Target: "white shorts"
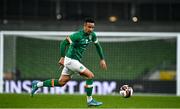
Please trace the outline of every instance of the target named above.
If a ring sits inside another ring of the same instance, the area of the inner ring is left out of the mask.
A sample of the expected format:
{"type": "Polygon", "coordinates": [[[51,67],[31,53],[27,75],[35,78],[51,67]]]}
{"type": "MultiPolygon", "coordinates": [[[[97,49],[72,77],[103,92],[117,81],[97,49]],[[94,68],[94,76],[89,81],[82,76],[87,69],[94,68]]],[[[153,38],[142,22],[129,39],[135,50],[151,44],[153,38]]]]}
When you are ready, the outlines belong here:
{"type": "Polygon", "coordinates": [[[66,57],[65,56],[64,63],[64,67],[62,71],[62,74],[60,75],[73,75],[75,73],[80,73],[86,70],[86,67],[77,60],[66,57]]]}

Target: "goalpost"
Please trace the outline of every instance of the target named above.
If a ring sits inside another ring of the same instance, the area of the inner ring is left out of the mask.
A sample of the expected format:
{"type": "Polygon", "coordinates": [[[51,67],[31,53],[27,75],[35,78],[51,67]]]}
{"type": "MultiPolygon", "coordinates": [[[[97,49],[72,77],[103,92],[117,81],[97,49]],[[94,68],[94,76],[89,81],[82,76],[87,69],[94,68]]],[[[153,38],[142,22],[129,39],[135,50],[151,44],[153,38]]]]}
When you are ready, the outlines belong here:
{"type": "MultiPolygon", "coordinates": [[[[110,40],[113,42],[124,41],[128,40],[129,41],[135,41],[146,40],[147,36],[149,40],[158,39],[167,39],[171,37],[173,37],[177,38],[177,49],[176,53],[177,57],[176,70],[176,95],[179,96],[180,96],[180,33],[166,32],[96,32],[97,36],[99,36],[99,40],[103,42],[107,42],[110,40]]],[[[4,36],[7,35],[23,35],[23,37],[28,37],[40,39],[48,39],[61,40],[65,38],[63,37],[70,34],[74,32],[72,31],[60,31],[62,32],[52,31],[45,32],[43,31],[0,31],[0,93],[3,93],[3,80],[4,56],[4,36]],[[52,36],[51,38],[48,36],[52,36]]]]}
{"type": "Polygon", "coordinates": [[[177,70],[176,68],[177,72],[176,75],[177,73],[177,77],[176,80],[177,78],[176,82],[177,80],[176,87],[177,87],[176,92],[177,96],[180,96],[180,34],[178,34],[177,37],[177,70]]]}
{"type": "Polygon", "coordinates": [[[3,56],[3,50],[4,52],[3,43],[3,32],[0,32],[0,93],[3,93],[3,59],[4,61],[3,56]]]}

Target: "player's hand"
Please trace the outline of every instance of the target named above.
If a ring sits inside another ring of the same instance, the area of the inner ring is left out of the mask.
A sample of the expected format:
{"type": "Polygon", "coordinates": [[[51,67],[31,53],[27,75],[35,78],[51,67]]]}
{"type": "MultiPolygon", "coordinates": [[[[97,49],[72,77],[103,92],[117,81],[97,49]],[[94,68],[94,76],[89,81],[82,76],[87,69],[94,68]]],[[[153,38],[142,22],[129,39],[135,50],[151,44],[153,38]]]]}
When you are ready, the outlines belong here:
{"type": "Polygon", "coordinates": [[[105,60],[103,58],[100,62],[100,67],[103,69],[107,70],[107,66],[105,60]]]}
{"type": "Polygon", "coordinates": [[[69,36],[66,36],[66,39],[71,45],[72,41],[69,36]]]}
{"type": "Polygon", "coordinates": [[[60,66],[63,66],[64,64],[64,57],[61,57],[58,63],[59,63],[60,66]]]}

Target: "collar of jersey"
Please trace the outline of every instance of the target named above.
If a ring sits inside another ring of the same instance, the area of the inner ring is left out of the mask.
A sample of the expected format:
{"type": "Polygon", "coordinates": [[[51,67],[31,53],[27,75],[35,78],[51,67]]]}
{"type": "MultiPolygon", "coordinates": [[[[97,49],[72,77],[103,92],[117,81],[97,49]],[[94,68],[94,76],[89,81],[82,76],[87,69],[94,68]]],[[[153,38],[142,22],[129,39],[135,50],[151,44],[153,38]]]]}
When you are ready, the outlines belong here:
{"type": "Polygon", "coordinates": [[[91,35],[87,33],[83,30],[85,29],[80,30],[82,31],[83,35],[87,36],[91,35]]]}

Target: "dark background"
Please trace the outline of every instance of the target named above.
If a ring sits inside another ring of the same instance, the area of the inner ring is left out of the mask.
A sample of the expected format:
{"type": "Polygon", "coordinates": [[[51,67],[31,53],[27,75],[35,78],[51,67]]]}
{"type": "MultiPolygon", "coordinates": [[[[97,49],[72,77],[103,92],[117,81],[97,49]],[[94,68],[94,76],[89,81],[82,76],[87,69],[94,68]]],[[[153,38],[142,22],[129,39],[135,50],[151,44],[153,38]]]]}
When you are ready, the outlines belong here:
{"type": "Polygon", "coordinates": [[[0,0],[0,25],[1,30],[12,30],[16,29],[25,30],[29,30],[33,28],[35,30],[71,30],[73,29],[72,25],[80,25],[85,17],[92,17],[96,19],[97,23],[97,30],[102,31],[179,31],[180,16],[179,12],[180,12],[180,0],[0,0]],[[114,22],[112,22],[108,19],[112,16],[114,16],[118,19],[114,22]],[[133,22],[132,17],[136,17],[138,20],[137,22],[133,22]]]}

